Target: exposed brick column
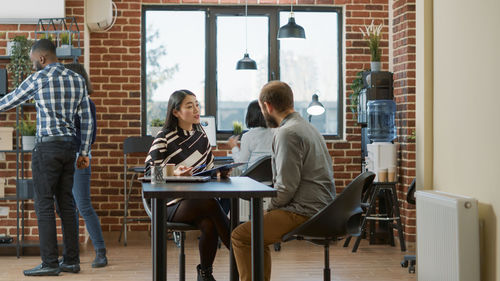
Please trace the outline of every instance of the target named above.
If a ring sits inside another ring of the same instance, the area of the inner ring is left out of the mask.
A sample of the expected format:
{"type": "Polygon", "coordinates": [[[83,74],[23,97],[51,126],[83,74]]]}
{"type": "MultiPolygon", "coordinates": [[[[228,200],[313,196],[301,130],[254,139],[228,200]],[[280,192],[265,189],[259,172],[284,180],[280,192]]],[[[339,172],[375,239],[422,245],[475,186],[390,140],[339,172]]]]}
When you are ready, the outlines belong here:
{"type": "Polygon", "coordinates": [[[398,160],[399,164],[398,176],[399,174],[398,197],[400,200],[406,241],[413,242],[416,240],[416,233],[415,206],[411,205],[406,202],[406,196],[408,188],[413,179],[416,175],[416,161],[415,141],[412,135],[415,130],[415,125],[416,59],[416,7],[415,0],[395,0],[392,5],[393,21],[393,50],[394,82],[394,95],[397,106],[396,123],[398,130],[399,155],[398,160]]]}

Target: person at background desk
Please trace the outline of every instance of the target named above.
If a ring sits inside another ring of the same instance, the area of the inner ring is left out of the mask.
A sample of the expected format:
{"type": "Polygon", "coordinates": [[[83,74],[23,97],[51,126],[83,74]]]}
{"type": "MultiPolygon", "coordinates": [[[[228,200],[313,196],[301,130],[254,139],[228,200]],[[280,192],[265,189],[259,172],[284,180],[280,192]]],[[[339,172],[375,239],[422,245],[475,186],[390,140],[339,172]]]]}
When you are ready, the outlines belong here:
{"type": "Polygon", "coordinates": [[[13,108],[30,99],[34,99],[36,107],[36,143],[32,153],[32,171],[34,186],[34,202],[38,223],[40,250],[42,264],[32,269],[24,270],[24,276],[50,276],[59,275],[61,270],[75,273],[80,271],[80,266],[78,242],[78,229],[76,219],[76,210],[72,192],[76,153],[80,152],[76,162],[78,169],[89,167],[89,154],[93,125],[85,80],[81,76],[66,68],[57,61],[55,45],[49,40],[42,39],[35,42],[31,49],[30,58],[36,71],[22,82],[20,86],[0,100],[0,112],[13,108]],[[62,223],[64,251],[63,263],[58,264],[58,254],[56,224],[54,210],[54,198],[59,206],[62,223]],[[76,128],[74,124],[75,114],[81,118],[81,135],[82,141],[80,147],[76,147],[74,140],[76,128]]]}
{"type": "MultiPolygon", "coordinates": [[[[92,205],[90,192],[91,174],[91,166],[89,163],[89,166],[83,169],[79,169],[75,170],[73,185],[73,195],[76,202],[77,209],[85,221],[86,227],[94,247],[96,253],[96,257],[92,263],[92,267],[95,268],[103,267],[107,265],[106,248],[99,219],[92,205]]],[[[93,91],[86,71],[83,65],[78,63],[73,63],[63,65],[67,68],[82,76],[86,83],[89,96],[91,95],[93,91]]],[[[89,97],[89,101],[93,122],[92,140],[91,144],[95,143],[97,129],[96,114],[96,110],[95,105],[89,97]]],[[[75,116],[75,126],[76,132],[75,141],[78,148],[81,144],[81,124],[79,116],[75,116]]],[[[77,215],[77,225],[79,223],[77,215]]],[[[91,154],[89,150],[89,158],[91,154]]]]}
{"type": "MultiPolygon", "coordinates": [[[[262,88],[259,98],[259,104],[268,126],[272,128],[277,128],[272,146],[272,165],[274,186],[277,190],[277,197],[272,198],[268,207],[268,211],[264,213],[263,219],[264,261],[264,275],[265,281],[269,281],[271,274],[271,259],[269,245],[281,241],[282,236],[300,225],[332,201],[334,197],[333,169],[332,160],[323,137],[313,126],[302,118],[299,113],[294,111],[293,94],[291,89],[286,83],[278,81],[271,81],[262,88]]],[[[251,222],[247,222],[237,227],[232,233],[232,245],[241,281],[252,281],[251,268],[251,222]]]]}
{"type": "MultiPolygon", "coordinates": [[[[245,120],[246,125],[249,130],[241,136],[241,147],[238,147],[237,140],[238,142],[238,136],[229,137],[228,144],[232,150],[232,157],[235,162],[248,162],[246,168],[252,166],[260,157],[271,154],[271,147],[274,134],[274,129],[268,128],[264,117],[262,113],[257,100],[254,100],[249,104],[245,120]]],[[[239,172],[240,173],[244,171],[244,169],[240,169],[242,170],[231,173],[234,175],[239,172]]]]}
{"type": "MultiPolygon", "coordinates": [[[[200,109],[195,94],[188,90],[178,90],[173,93],[169,99],[165,125],[155,138],[145,161],[146,165],[146,174],[150,173],[151,165],[165,165],[169,163],[175,164],[174,175],[183,176],[189,176],[196,172],[213,168],[213,156],[208,138],[200,124],[200,109]],[[192,169],[203,165],[207,165],[200,169],[192,169]]],[[[216,199],[186,199],[178,198],[167,203],[167,221],[193,224],[201,230],[199,242],[200,263],[197,267],[198,281],[213,281],[212,268],[218,246],[219,237],[225,246],[229,249],[230,233],[229,220],[216,199]]],[[[220,177],[227,177],[229,170],[220,177]]]]}

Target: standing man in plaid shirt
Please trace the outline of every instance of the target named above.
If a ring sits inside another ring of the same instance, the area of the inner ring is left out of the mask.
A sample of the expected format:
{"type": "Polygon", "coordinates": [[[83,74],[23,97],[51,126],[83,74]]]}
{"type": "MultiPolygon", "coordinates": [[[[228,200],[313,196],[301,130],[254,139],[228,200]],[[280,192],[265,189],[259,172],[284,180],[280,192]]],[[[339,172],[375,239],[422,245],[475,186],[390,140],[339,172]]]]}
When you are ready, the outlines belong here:
{"type": "Polygon", "coordinates": [[[35,190],[34,195],[35,209],[38,220],[40,251],[42,263],[33,269],[24,270],[24,276],[54,276],[63,271],[76,273],[80,271],[79,259],[77,219],[72,191],[75,157],[77,151],[80,155],[77,160],[77,168],[86,168],[89,164],[88,154],[90,146],[92,129],[93,125],[85,81],[82,77],[57,62],[56,48],[50,40],[42,39],[35,42],[31,49],[30,58],[36,71],[31,75],[16,89],[0,100],[0,111],[4,111],[15,107],[31,99],[35,100],[37,114],[36,127],[36,144],[32,154],[32,172],[35,190]],[[60,210],[62,223],[64,250],[63,261],[59,265],[58,256],[56,224],[54,210],[54,197],[60,210]],[[75,129],[74,123],[75,115],[79,115],[81,122],[81,146],[77,148],[74,143],[75,129]]]}

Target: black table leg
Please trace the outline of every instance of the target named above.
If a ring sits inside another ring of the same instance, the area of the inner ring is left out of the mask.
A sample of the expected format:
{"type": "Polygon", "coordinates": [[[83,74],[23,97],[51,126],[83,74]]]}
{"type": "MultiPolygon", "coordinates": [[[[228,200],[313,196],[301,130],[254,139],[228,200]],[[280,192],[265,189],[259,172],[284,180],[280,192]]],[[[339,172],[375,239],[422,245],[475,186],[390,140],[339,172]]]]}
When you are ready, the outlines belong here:
{"type": "Polygon", "coordinates": [[[263,205],[262,198],[251,198],[252,214],[252,244],[252,281],[264,281],[264,260],[263,221],[263,205]]]}
{"type": "MultiPolygon", "coordinates": [[[[239,217],[239,199],[237,198],[232,198],[231,201],[230,217],[231,227],[230,225],[231,233],[238,226],[240,222],[239,217]]],[[[231,242],[230,257],[230,281],[238,281],[239,279],[239,275],[234,255],[232,248],[232,244],[231,242]]]]}
{"type": "Polygon", "coordinates": [[[166,204],[164,199],[151,198],[152,220],[152,236],[151,243],[152,251],[153,273],[153,281],[167,281],[166,266],[167,259],[166,250],[166,204]]]}

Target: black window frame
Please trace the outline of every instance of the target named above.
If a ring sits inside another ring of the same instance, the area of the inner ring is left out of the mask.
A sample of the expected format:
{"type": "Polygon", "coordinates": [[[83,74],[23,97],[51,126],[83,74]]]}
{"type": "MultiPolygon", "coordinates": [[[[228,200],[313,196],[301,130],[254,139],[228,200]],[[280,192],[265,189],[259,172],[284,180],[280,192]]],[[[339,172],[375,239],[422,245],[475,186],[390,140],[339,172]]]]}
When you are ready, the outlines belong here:
{"type": "MultiPolygon", "coordinates": [[[[142,5],[141,26],[141,135],[146,135],[146,77],[146,52],[145,48],[146,30],[146,13],[149,11],[205,11],[206,30],[205,71],[205,115],[217,116],[217,98],[216,71],[217,67],[216,48],[216,15],[241,16],[245,16],[245,10],[243,5],[176,5],[142,5]]],[[[343,40],[344,36],[343,27],[343,13],[341,7],[310,6],[295,6],[293,11],[322,12],[337,12],[338,52],[338,60],[339,64],[338,75],[338,86],[337,134],[323,134],[324,138],[328,140],[339,140],[343,138],[344,126],[344,92],[343,69],[343,40]]],[[[280,79],[279,56],[279,40],[276,39],[279,26],[279,13],[289,11],[290,6],[262,5],[248,5],[248,15],[263,15],[269,17],[269,44],[268,81],[278,79],[280,79]]],[[[217,140],[227,140],[233,133],[228,130],[217,130],[217,140]]]]}

